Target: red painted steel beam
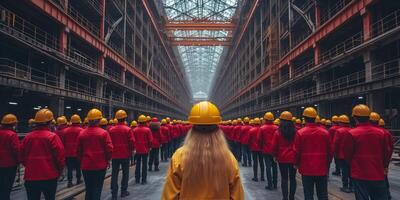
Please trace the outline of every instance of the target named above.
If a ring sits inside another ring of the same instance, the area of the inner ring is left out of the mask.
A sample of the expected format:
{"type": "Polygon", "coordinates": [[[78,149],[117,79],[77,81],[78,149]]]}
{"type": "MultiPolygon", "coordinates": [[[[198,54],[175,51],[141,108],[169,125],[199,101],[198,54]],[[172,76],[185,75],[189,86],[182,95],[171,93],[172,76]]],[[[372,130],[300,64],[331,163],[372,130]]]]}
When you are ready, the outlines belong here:
{"type": "MultiPolygon", "coordinates": [[[[177,75],[179,75],[180,74],[176,65],[170,54],[170,52],[168,49],[162,36],[156,20],[151,10],[147,0],[142,0],[143,5],[145,9],[148,14],[153,25],[162,44],[172,64],[177,75]]],[[[186,90],[186,93],[189,94],[191,94],[190,93],[185,82],[184,84],[182,81],[184,80],[180,79],[180,82],[181,80],[183,86],[186,90]]]]}
{"type": "Polygon", "coordinates": [[[164,91],[157,85],[149,79],[142,73],[128,62],[121,56],[113,50],[106,45],[105,42],[100,39],[94,35],[89,31],[79,24],[59,8],[49,1],[45,0],[30,0],[30,4],[31,3],[42,11],[46,14],[51,17],[87,42],[92,46],[117,63],[129,71],[148,85],[155,89],[159,92],[167,97],[171,100],[178,105],[175,98],[170,97],[168,93],[164,91]]]}
{"type": "Polygon", "coordinates": [[[170,44],[173,46],[230,46],[231,44],[232,43],[228,41],[224,41],[206,40],[183,40],[179,41],[170,41],[170,44]]]}
{"type": "Polygon", "coordinates": [[[256,80],[252,81],[249,85],[244,88],[228,101],[220,107],[223,108],[248,91],[255,87],[272,74],[272,71],[279,69],[301,54],[307,50],[311,48],[316,44],[338,28],[351,18],[358,14],[363,10],[376,1],[377,0],[360,0],[349,4],[345,8],[315,31],[312,35],[298,45],[282,58],[280,62],[273,66],[272,67],[273,70],[267,70],[260,76],[256,80]]]}
{"type": "Polygon", "coordinates": [[[221,31],[219,30],[226,31],[231,31],[235,28],[235,24],[231,23],[211,23],[213,22],[207,23],[198,23],[190,21],[186,21],[188,22],[178,22],[180,23],[170,22],[164,25],[165,30],[208,30],[221,31]]]}

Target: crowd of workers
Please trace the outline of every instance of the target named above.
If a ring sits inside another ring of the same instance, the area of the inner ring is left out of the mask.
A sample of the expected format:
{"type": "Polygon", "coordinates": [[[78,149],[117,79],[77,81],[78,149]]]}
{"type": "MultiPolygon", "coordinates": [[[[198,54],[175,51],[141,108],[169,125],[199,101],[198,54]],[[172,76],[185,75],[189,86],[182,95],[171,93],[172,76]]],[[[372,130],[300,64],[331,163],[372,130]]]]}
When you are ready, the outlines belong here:
{"type": "Polygon", "coordinates": [[[154,117],[140,115],[136,121],[132,121],[129,127],[126,121],[128,116],[124,110],[118,110],[115,114],[115,118],[110,120],[105,119],[99,109],[91,109],[82,123],[81,117],[77,114],[71,115],[69,122],[65,116],[61,116],[55,119],[51,109],[41,109],[36,113],[35,117],[29,120],[30,131],[21,142],[15,130],[18,124],[18,120],[15,114],[7,114],[3,116],[0,129],[0,178],[0,199],[9,200],[17,169],[21,163],[24,167],[24,183],[28,200],[40,200],[42,193],[46,200],[55,199],[57,185],[59,180],[63,175],[66,167],[68,183],[67,187],[73,187],[73,172],[75,171],[77,185],[82,183],[81,177],[82,173],[86,188],[85,199],[90,200],[100,200],[104,180],[107,169],[111,167],[111,187],[112,199],[117,199],[118,193],[118,174],[121,169],[122,177],[120,191],[120,196],[125,197],[129,195],[128,189],[129,169],[130,164],[136,164],[135,173],[136,183],[146,184],[147,178],[147,171],[159,171],[159,161],[167,161],[172,155],[190,128],[189,124],[180,120],[163,119],[160,121],[154,117]]]}
{"type": "MultiPolygon", "coordinates": [[[[18,121],[16,115],[8,114],[2,117],[0,132],[0,199],[10,199],[10,194],[19,164],[25,166],[24,181],[28,200],[39,200],[42,192],[46,200],[54,199],[58,181],[67,165],[68,188],[73,186],[73,170],[76,175],[76,185],[81,183],[81,170],[85,181],[86,191],[85,198],[89,200],[100,199],[106,172],[111,162],[111,191],[113,200],[118,198],[118,172],[122,170],[120,197],[128,196],[129,165],[132,161],[136,164],[135,175],[136,183],[146,184],[148,171],[159,171],[159,161],[167,161],[171,156],[176,159],[172,161],[164,190],[163,199],[173,199],[171,193],[177,193],[178,189],[191,188],[175,185],[179,181],[187,180],[187,185],[200,184],[205,177],[197,170],[209,170],[203,172],[207,175],[213,174],[204,187],[214,191],[223,188],[217,179],[225,173],[212,173],[221,169],[211,169],[221,161],[230,162],[230,154],[223,153],[225,140],[218,137],[219,132],[225,136],[229,148],[236,159],[244,167],[253,167],[253,181],[266,181],[266,190],[277,190],[278,167],[280,171],[282,196],[284,200],[293,200],[296,192],[296,173],[300,172],[304,191],[304,200],[314,199],[314,187],[319,200],[328,199],[328,187],[329,169],[333,159],[337,168],[332,174],[337,176],[341,175],[343,186],[341,190],[348,193],[354,192],[357,200],[390,200],[389,184],[387,178],[388,168],[393,150],[393,139],[389,131],[384,128],[385,123],[378,113],[371,112],[368,106],[361,104],[354,107],[351,113],[356,126],[350,127],[350,119],[347,115],[333,116],[330,120],[320,119],[316,110],[311,107],[304,109],[301,119],[297,119],[289,112],[284,110],[276,120],[272,113],[268,112],[261,118],[249,118],[221,121],[217,108],[209,102],[204,105],[196,104],[193,108],[188,122],[168,118],[160,120],[142,115],[128,127],[127,114],[124,110],[118,110],[115,114],[115,119],[107,121],[99,109],[91,109],[82,123],[78,114],[71,115],[69,122],[64,115],[55,119],[50,109],[40,109],[29,123],[32,130],[20,141],[15,131],[18,121]],[[190,176],[197,177],[196,181],[186,175],[175,177],[184,170],[175,168],[181,166],[181,162],[186,164],[190,176]],[[198,149],[187,153],[180,148],[182,141],[185,149],[198,149]],[[208,116],[209,108],[216,110],[214,116],[208,116]],[[216,184],[214,189],[209,187],[213,178],[216,184]],[[216,133],[216,138],[211,134],[206,132],[216,133]],[[187,158],[177,158],[187,154],[187,158]],[[199,112],[196,117],[192,112],[199,112]],[[209,152],[210,147],[215,149],[209,152]],[[216,157],[219,152],[222,156],[216,157]]],[[[236,186],[234,199],[242,199],[242,190],[238,170],[234,163],[233,180],[236,186]]],[[[201,187],[189,189],[185,195],[210,195],[201,187]]]]}
{"type": "Polygon", "coordinates": [[[378,113],[370,111],[368,106],[361,104],[354,107],[352,111],[352,116],[355,122],[355,126],[351,127],[350,118],[346,115],[334,116],[330,119],[320,119],[316,110],[311,107],[304,109],[302,119],[298,119],[287,111],[281,112],[279,118],[275,119],[273,113],[267,112],[264,117],[251,119],[247,117],[222,122],[221,128],[225,134],[235,156],[242,166],[253,166],[253,181],[265,181],[266,174],[266,190],[272,190],[277,189],[278,164],[281,177],[281,187],[283,200],[294,200],[296,191],[296,174],[298,170],[301,175],[302,183],[304,190],[304,199],[309,200],[313,199],[315,187],[318,199],[323,200],[328,199],[328,181],[330,164],[333,159],[336,166],[332,175],[342,176],[342,184],[341,191],[348,193],[355,192],[356,200],[384,200],[391,199],[387,177],[389,163],[393,152],[393,141],[391,133],[385,127],[385,123],[378,113]]]}

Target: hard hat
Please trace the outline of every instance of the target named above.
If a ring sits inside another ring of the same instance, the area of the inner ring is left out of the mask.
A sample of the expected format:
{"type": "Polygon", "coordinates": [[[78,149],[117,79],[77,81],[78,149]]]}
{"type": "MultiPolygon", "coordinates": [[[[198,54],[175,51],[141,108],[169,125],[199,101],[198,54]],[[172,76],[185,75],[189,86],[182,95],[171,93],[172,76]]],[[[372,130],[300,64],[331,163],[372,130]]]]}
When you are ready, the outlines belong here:
{"type": "Polygon", "coordinates": [[[352,111],[352,116],[355,117],[353,116],[364,117],[369,117],[371,112],[368,106],[364,104],[359,104],[355,106],[352,111]]]}
{"type": "Polygon", "coordinates": [[[377,122],[381,119],[379,114],[375,112],[371,112],[369,116],[369,120],[372,121],[377,122]]]}
{"type": "Polygon", "coordinates": [[[296,122],[297,117],[296,119],[296,117],[292,117],[291,121],[292,119],[292,122],[296,122]]]}
{"type": "Polygon", "coordinates": [[[146,116],[146,119],[148,122],[151,121],[151,117],[150,116],[146,116]]]}
{"type": "Polygon", "coordinates": [[[7,125],[12,124],[14,124],[18,122],[17,117],[13,114],[8,114],[4,115],[1,121],[1,124],[7,125]]]}
{"type": "Polygon", "coordinates": [[[321,124],[327,125],[326,124],[326,119],[324,118],[321,119],[321,124]]]}
{"type": "Polygon", "coordinates": [[[54,125],[56,124],[56,120],[54,119],[50,122],[54,125]]]}
{"type": "Polygon", "coordinates": [[[264,116],[265,121],[266,120],[273,121],[274,120],[274,116],[272,112],[266,112],[264,116]]]}
{"type": "Polygon", "coordinates": [[[242,123],[242,118],[237,118],[238,123],[242,123]]]}
{"type": "Polygon", "coordinates": [[[380,119],[379,120],[379,126],[385,126],[385,122],[382,118],[380,119]]]}
{"type": "Polygon", "coordinates": [[[332,124],[331,119],[330,121],[329,119],[325,121],[325,125],[327,126],[331,126],[332,124]]]}
{"type": "Polygon", "coordinates": [[[121,109],[122,110],[118,110],[115,115],[116,118],[118,119],[122,119],[127,118],[127,114],[126,111],[125,111],[121,109]]]}
{"type": "Polygon", "coordinates": [[[293,116],[292,115],[289,111],[285,111],[281,113],[279,119],[284,120],[291,121],[293,116]]]}
{"type": "Polygon", "coordinates": [[[331,121],[335,123],[338,122],[338,116],[334,115],[335,116],[332,116],[331,120],[333,120],[331,121]]]}
{"type": "Polygon", "coordinates": [[[139,116],[137,121],[140,123],[143,123],[147,121],[147,117],[145,115],[141,115],[139,116]]]}
{"type": "Polygon", "coordinates": [[[106,118],[102,118],[99,123],[100,126],[105,126],[109,123],[108,122],[106,118]]]}
{"type": "Polygon", "coordinates": [[[166,119],[166,120],[168,124],[171,120],[168,116],[166,119]]]}
{"type": "Polygon", "coordinates": [[[245,117],[244,120],[245,123],[248,123],[250,121],[249,117],[245,117]]]}
{"type": "Polygon", "coordinates": [[[54,118],[53,113],[48,109],[42,109],[38,111],[37,111],[34,119],[35,121],[35,123],[45,123],[50,122],[55,119],[54,118]]]}
{"type": "Polygon", "coordinates": [[[35,123],[35,120],[32,118],[28,120],[28,124],[31,125],[35,123]]]}
{"type": "Polygon", "coordinates": [[[280,119],[278,118],[279,119],[275,119],[273,123],[276,125],[279,125],[280,123],[280,119]]]}
{"type": "Polygon", "coordinates": [[[112,119],[111,118],[108,122],[108,124],[114,124],[114,120],[112,119]]]}
{"type": "Polygon", "coordinates": [[[346,124],[350,123],[349,117],[346,115],[340,115],[338,118],[338,122],[343,123],[348,123],[346,124]]]}
{"type": "Polygon", "coordinates": [[[237,123],[237,120],[233,120],[232,123],[233,125],[237,125],[238,121],[237,123]]]}
{"type": "Polygon", "coordinates": [[[137,125],[137,121],[133,120],[130,125],[132,127],[136,127],[137,125]]]}
{"type": "Polygon", "coordinates": [[[102,113],[99,109],[94,108],[92,109],[88,112],[87,117],[89,121],[99,120],[103,118],[102,113]]]}
{"type": "Polygon", "coordinates": [[[319,117],[318,114],[315,118],[315,123],[321,123],[320,115],[319,117]]]}
{"type": "Polygon", "coordinates": [[[249,122],[250,125],[254,125],[255,123],[253,119],[252,118],[249,122]]]}
{"type": "Polygon", "coordinates": [[[194,105],[192,108],[189,116],[188,121],[195,125],[207,125],[218,124],[221,120],[220,112],[216,106],[210,102],[206,101],[202,101],[194,105]]]}
{"type": "Polygon", "coordinates": [[[57,118],[57,125],[63,125],[67,124],[67,120],[65,116],[61,116],[57,118]]]}
{"type": "Polygon", "coordinates": [[[302,123],[301,119],[296,119],[295,123],[297,124],[301,124],[302,123]]]}
{"type": "Polygon", "coordinates": [[[254,124],[258,125],[262,123],[261,122],[260,118],[254,118],[254,124]]]}
{"type": "Polygon", "coordinates": [[[311,118],[316,118],[317,116],[318,115],[316,110],[314,110],[316,109],[312,107],[309,107],[305,108],[303,112],[303,116],[311,118]]]}
{"type": "Polygon", "coordinates": [[[79,115],[75,114],[71,116],[70,121],[71,123],[76,124],[81,123],[81,119],[79,115]]]}
{"type": "Polygon", "coordinates": [[[167,124],[167,120],[166,119],[162,119],[161,122],[161,124],[165,124],[163,125],[167,124]]]}
{"type": "Polygon", "coordinates": [[[152,122],[159,122],[158,119],[159,118],[153,117],[151,121],[152,122]]]}
{"type": "Polygon", "coordinates": [[[232,120],[228,120],[227,124],[228,122],[228,125],[230,125],[232,124],[232,120]]]}
{"type": "Polygon", "coordinates": [[[88,124],[88,120],[89,121],[87,117],[85,117],[84,122],[84,124],[88,124]]]}

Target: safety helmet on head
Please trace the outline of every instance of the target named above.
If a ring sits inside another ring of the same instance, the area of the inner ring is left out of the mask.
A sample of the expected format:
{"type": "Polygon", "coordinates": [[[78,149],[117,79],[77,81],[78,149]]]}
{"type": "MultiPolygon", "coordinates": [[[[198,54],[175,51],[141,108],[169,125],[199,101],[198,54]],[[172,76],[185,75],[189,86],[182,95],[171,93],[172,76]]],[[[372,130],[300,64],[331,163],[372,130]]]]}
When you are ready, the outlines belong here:
{"type": "Polygon", "coordinates": [[[243,121],[246,123],[247,123],[251,120],[250,119],[249,117],[245,117],[243,121]]]}
{"type": "Polygon", "coordinates": [[[280,123],[280,119],[278,118],[274,120],[273,124],[275,125],[279,125],[280,123]]]}
{"type": "Polygon", "coordinates": [[[150,117],[152,116],[146,116],[146,121],[149,122],[150,122],[152,118],[150,117]]]}
{"type": "Polygon", "coordinates": [[[311,118],[316,118],[318,114],[317,113],[316,109],[312,107],[309,107],[305,108],[303,112],[303,116],[311,118]]]}
{"type": "Polygon", "coordinates": [[[119,120],[120,119],[122,119],[127,118],[127,114],[125,110],[120,109],[120,110],[117,111],[115,115],[115,118],[119,120]]]}
{"type": "Polygon", "coordinates": [[[315,123],[321,123],[321,120],[319,115],[318,114],[315,118],[315,123]]]}
{"type": "Polygon", "coordinates": [[[297,118],[296,117],[292,117],[292,122],[294,122],[295,123],[297,118]]]}
{"type": "Polygon", "coordinates": [[[336,115],[332,116],[331,121],[335,123],[339,122],[338,121],[338,117],[339,116],[336,115]]]}
{"type": "Polygon", "coordinates": [[[89,121],[87,117],[85,117],[84,122],[84,124],[88,124],[89,121]]]}
{"type": "Polygon", "coordinates": [[[102,118],[99,123],[100,126],[105,126],[109,123],[108,122],[106,118],[102,118]]]}
{"type": "Polygon", "coordinates": [[[147,117],[145,115],[141,115],[139,116],[137,121],[140,123],[143,123],[147,121],[147,117]]]}
{"type": "Polygon", "coordinates": [[[28,124],[30,125],[33,125],[35,122],[36,121],[32,118],[28,120],[28,124]]]}
{"type": "Polygon", "coordinates": [[[378,122],[381,118],[379,114],[375,112],[371,112],[369,116],[369,120],[371,121],[378,122]]]}
{"type": "Polygon", "coordinates": [[[167,117],[166,120],[168,124],[171,120],[170,117],[167,117]]]}
{"type": "Polygon", "coordinates": [[[71,116],[70,121],[72,124],[80,124],[81,123],[81,119],[79,115],[75,114],[71,116]]]}
{"type": "Polygon", "coordinates": [[[326,119],[324,118],[321,119],[321,124],[326,125],[326,119]]]}
{"type": "Polygon", "coordinates": [[[256,117],[258,118],[254,118],[254,124],[259,125],[261,124],[261,122],[260,118],[256,117]]]}
{"type": "Polygon", "coordinates": [[[137,126],[137,122],[134,120],[133,120],[130,125],[132,127],[136,127],[137,126]]]}
{"type": "Polygon", "coordinates": [[[237,123],[237,120],[233,120],[232,123],[232,125],[237,125],[238,121],[237,123]]]}
{"type": "Polygon", "coordinates": [[[94,108],[92,109],[88,112],[87,117],[89,121],[99,120],[103,118],[102,112],[98,109],[94,108]]]}
{"type": "Polygon", "coordinates": [[[368,106],[364,104],[359,104],[355,106],[352,111],[352,116],[355,117],[369,117],[371,112],[368,106]]]}
{"type": "Polygon", "coordinates": [[[249,122],[250,125],[254,125],[255,123],[254,124],[254,119],[251,119],[249,122]]]}
{"type": "Polygon", "coordinates": [[[272,112],[266,112],[264,116],[264,119],[269,121],[273,121],[274,120],[274,116],[272,112]]]}
{"type": "Polygon", "coordinates": [[[190,122],[195,125],[218,125],[221,120],[220,112],[218,108],[213,104],[210,102],[206,101],[202,101],[194,105],[191,110],[188,120],[190,122]]]}
{"type": "Polygon", "coordinates": [[[53,111],[49,111],[51,110],[44,108],[46,109],[42,109],[36,112],[34,120],[35,120],[35,123],[45,123],[52,122],[54,120],[54,116],[52,112],[53,111]]]}
{"type": "Polygon", "coordinates": [[[332,124],[331,119],[330,121],[329,119],[325,121],[325,125],[327,126],[331,126],[332,124]]]}
{"type": "Polygon", "coordinates": [[[291,112],[287,111],[285,111],[281,113],[279,119],[284,120],[291,121],[293,117],[291,112]]]}
{"type": "Polygon", "coordinates": [[[4,115],[1,121],[1,124],[6,125],[14,124],[18,123],[17,117],[13,114],[7,114],[5,115],[4,115]]]}
{"type": "Polygon", "coordinates": [[[350,123],[349,117],[346,115],[340,115],[338,118],[338,122],[342,123],[346,123],[346,124],[350,123]]]}
{"type": "Polygon", "coordinates": [[[161,122],[161,124],[165,125],[166,123],[167,125],[167,120],[166,119],[162,119],[161,122]]]}
{"type": "Polygon", "coordinates": [[[115,124],[114,120],[112,119],[111,119],[108,121],[108,124],[112,124],[110,125],[115,124]]]}
{"type": "Polygon", "coordinates": [[[302,123],[301,119],[296,119],[295,123],[297,124],[301,124],[302,123]]]}
{"type": "Polygon", "coordinates": [[[67,120],[65,116],[61,116],[57,118],[57,125],[63,125],[67,124],[67,120]]]}
{"type": "Polygon", "coordinates": [[[379,126],[385,126],[385,122],[382,118],[380,119],[379,120],[379,126]]]}

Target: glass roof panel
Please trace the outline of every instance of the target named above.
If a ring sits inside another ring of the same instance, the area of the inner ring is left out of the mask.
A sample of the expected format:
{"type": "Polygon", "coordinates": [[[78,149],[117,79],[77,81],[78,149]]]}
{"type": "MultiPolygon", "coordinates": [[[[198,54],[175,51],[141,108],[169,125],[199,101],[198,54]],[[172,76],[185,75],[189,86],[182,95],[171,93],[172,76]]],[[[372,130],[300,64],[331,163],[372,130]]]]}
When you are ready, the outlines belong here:
{"type": "MultiPolygon", "coordinates": [[[[162,0],[167,16],[169,22],[180,23],[180,22],[189,21],[199,23],[205,22],[210,23],[230,23],[238,5],[238,0],[162,0]]],[[[223,50],[226,47],[220,46],[178,46],[177,48],[181,58],[191,86],[194,98],[200,97],[207,98],[207,94],[209,93],[210,85],[223,50]]],[[[174,30],[172,35],[175,41],[189,40],[193,39],[197,41],[207,40],[226,41],[232,34],[230,30],[174,30]]]]}

